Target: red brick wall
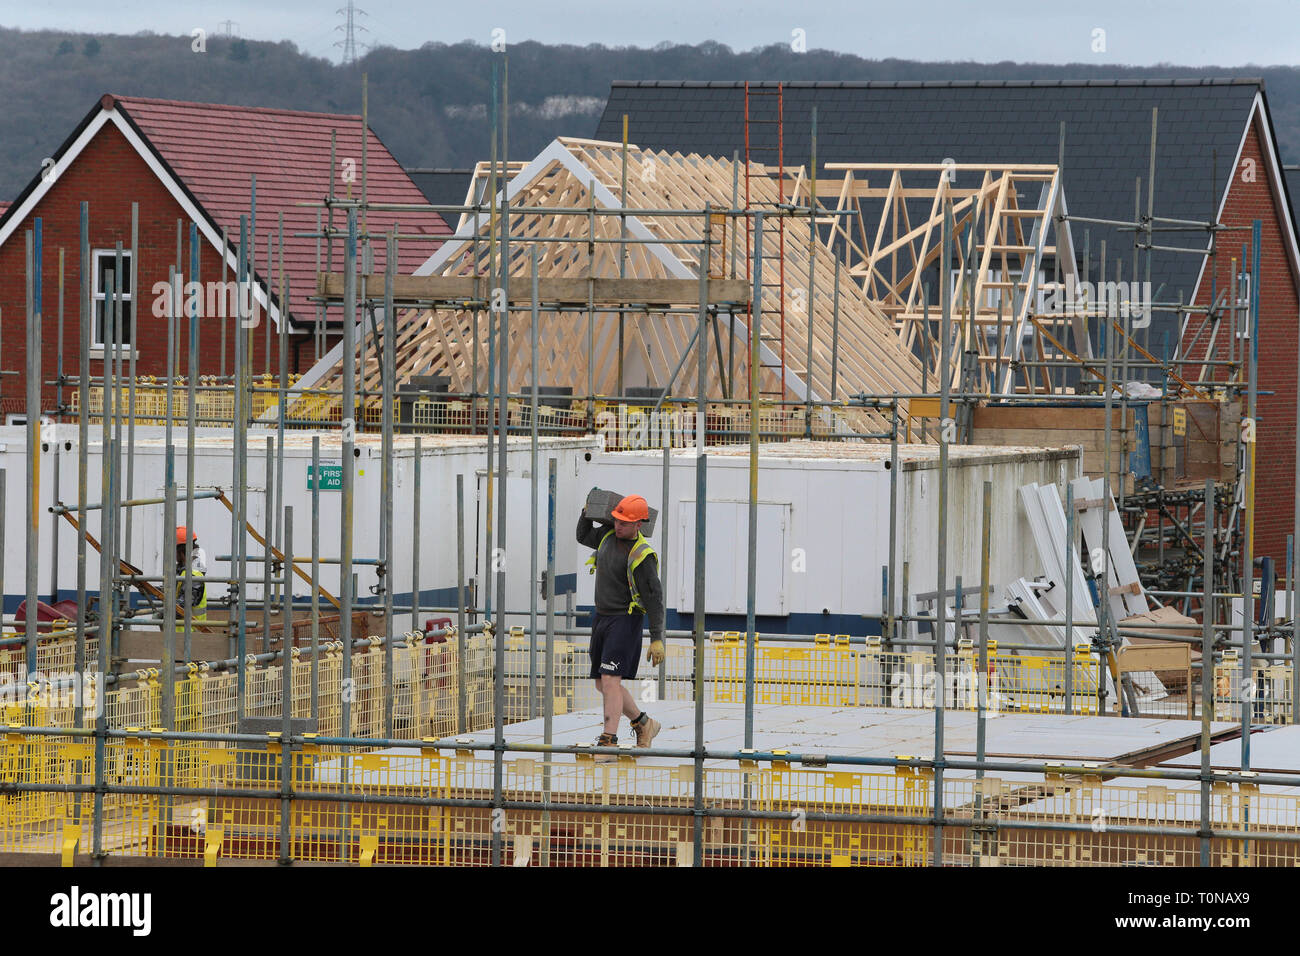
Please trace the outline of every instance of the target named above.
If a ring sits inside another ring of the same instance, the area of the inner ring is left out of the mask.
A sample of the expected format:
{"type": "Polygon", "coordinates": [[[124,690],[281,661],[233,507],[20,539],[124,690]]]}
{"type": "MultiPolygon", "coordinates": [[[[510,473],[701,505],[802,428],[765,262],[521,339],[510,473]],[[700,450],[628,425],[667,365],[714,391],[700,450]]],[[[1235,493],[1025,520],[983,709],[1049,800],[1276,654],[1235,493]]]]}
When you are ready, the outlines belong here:
{"type": "MultiPolygon", "coordinates": [[[[167,281],[169,266],[175,263],[178,218],[183,220],[184,266],[189,264],[189,221],[178,204],[120,132],[111,124],[104,126],[0,249],[0,317],[3,339],[0,345],[0,368],[16,370],[23,374],[0,376],[0,398],[5,411],[25,410],[26,350],[25,234],[37,215],[43,220],[43,319],[42,378],[48,382],[56,376],[58,281],[59,248],[65,249],[63,367],[66,375],[76,375],[79,361],[80,202],[88,201],[90,249],[111,249],[117,241],[130,249],[132,201],[139,204],[137,283],[137,374],[166,375],[167,320],[153,317],[154,283],[167,281]]],[[[202,374],[217,374],[221,368],[220,318],[210,318],[200,321],[199,369],[202,374]]],[[[221,263],[217,250],[200,235],[200,280],[221,279],[221,263]]],[[[290,372],[295,371],[294,338],[299,340],[297,370],[304,371],[314,363],[310,334],[291,337],[288,353],[290,372]]],[[[251,330],[252,368],[260,374],[267,362],[264,327],[251,330]]],[[[177,374],[185,375],[188,361],[188,321],[182,320],[179,335],[182,341],[177,374]]],[[[233,320],[228,320],[226,374],[233,372],[233,320]]],[[[269,356],[272,373],[278,372],[278,342],[273,325],[269,356]]],[[[43,388],[43,409],[52,412],[57,400],[54,386],[43,388]]],[[[103,361],[91,358],[90,373],[94,378],[102,374],[103,361]]],[[[259,309],[263,327],[267,316],[259,309]]]]}
{"type": "MultiPolygon", "coordinates": [[[[1255,219],[1261,220],[1259,307],[1259,362],[1257,382],[1260,393],[1257,406],[1256,525],[1254,553],[1284,560],[1286,535],[1294,528],[1295,448],[1297,368],[1297,319],[1300,303],[1284,240],[1285,222],[1279,204],[1285,200],[1276,194],[1261,151],[1257,129],[1251,128],[1244,145],[1242,157],[1230,183],[1222,217],[1223,225],[1248,228],[1219,234],[1216,289],[1220,292],[1232,285],[1232,257],[1240,260],[1242,244],[1250,245],[1250,226],[1255,219]],[[1246,160],[1253,161],[1254,182],[1243,179],[1246,160]]],[[[1208,260],[1196,304],[1209,305],[1211,267],[1208,260]]],[[[1230,337],[1225,326],[1216,339],[1216,359],[1227,359],[1230,337]]],[[[1194,331],[1201,320],[1194,318],[1190,328],[1194,331]]]]}

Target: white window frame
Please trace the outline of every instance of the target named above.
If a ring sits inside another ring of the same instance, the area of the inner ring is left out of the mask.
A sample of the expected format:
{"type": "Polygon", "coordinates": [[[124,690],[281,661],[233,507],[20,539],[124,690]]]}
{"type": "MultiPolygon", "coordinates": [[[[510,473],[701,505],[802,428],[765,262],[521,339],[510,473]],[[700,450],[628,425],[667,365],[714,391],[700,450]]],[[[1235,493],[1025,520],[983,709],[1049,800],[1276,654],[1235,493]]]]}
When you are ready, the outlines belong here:
{"type": "MultiPolygon", "coordinates": [[[[108,350],[105,342],[96,338],[100,325],[94,313],[97,303],[103,302],[105,310],[105,324],[108,319],[107,312],[109,304],[105,291],[100,286],[101,269],[100,264],[103,259],[115,260],[117,253],[115,249],[92,249],[92,335],[90,358],[103,358],[108,350]]],[[[130,276],[131,262],[131,250],[123,250],[122,254],[124,275],[130,276]]],[[[125,344],[117,343],[125,358],[135,354],[134,348],[135,342],[125,344]]],[[[131,305],[133,319],[135,302],[133,288],[130,293],[121,295],[123,303],[131,305]]],[[[132,323],[128,322],[128,331],[132,323]]]]}
{"type": "Polygon", "coordinates": [[[1235,337],[1237,341],[1249,342],[1250,338],[1251,272],[1243,270],[1234,275],[1234,288],[1242,294],[1232,301],[1239,315],[1244,317],[1244,321],[1234,322],[1235,328],[1235,337]]]}

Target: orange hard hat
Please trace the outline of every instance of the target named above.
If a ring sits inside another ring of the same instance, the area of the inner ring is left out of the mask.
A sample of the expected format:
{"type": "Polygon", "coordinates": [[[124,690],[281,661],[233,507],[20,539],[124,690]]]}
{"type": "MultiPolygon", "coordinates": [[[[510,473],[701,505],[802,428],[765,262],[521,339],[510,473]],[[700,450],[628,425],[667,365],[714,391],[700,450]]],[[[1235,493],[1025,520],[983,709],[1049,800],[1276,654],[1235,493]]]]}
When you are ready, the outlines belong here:
{"type": "Polygon", "coordinates": [[[619,520],[630,522],[645,520],[649,519],[649,510],[645,499],[639,495],[630,495],[623,498],[611,512],[613,517],[619,520]]]}
{"type": "Polygon", "coordinates": [[[184,546],[187,542],[187,536],[197,542],[197,535],[189,532],[186,526],[178,526],[176,529],[176,542],[177,546],[184,546]]]}

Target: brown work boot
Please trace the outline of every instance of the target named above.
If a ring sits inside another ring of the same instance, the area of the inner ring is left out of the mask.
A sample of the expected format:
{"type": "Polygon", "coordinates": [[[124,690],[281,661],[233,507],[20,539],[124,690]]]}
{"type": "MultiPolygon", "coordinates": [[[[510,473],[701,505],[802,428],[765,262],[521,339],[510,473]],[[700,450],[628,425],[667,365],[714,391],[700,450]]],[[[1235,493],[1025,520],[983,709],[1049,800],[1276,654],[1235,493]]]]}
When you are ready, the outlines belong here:
{"type": "Polygon", "coordinates": [[[639,722],[632,722],[632,727],[636,733],[637,739],[637,748],[649,748],[661,729],[661,723],[643,712],[639,722]]]}
{"type": "MultiPolygon", "coordinates": [[[[617,747],[617,735],[602,733],[599,737],[594,746],[601,747],[617,747]]],[[[593,758],[595,763],[604,763],[617,761],[618,757],[616,754],[596,754],[593,758]]]]}

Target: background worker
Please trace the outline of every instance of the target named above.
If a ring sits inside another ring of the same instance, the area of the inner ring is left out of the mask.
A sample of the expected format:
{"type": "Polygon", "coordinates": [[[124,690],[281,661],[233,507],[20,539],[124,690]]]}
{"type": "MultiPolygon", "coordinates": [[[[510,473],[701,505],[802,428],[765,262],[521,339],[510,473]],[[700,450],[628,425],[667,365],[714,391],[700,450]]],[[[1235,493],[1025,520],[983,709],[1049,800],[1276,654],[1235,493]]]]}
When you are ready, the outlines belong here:
{"type": "Polygon", "coordinates": [[[191,619],[195,621],[206,621],[206,584],[203,579],[206,573],[206,555],[197,542],[197,535],[190,531],[184,526],[178,526],[176,530],[177,603],[181,605],[182,609],[191,608],[191,619]],[[186,567],[187,540],[193,544],[190,550],[190,564],[186,567]]]}
{"type": "Polygon", "coordinates": [[[643,636],[643,618],[648,614],[651,640],[645,659],[657,667],[664,659],[664,601],[657,554],[639,530],[642,522],[650,517],[646,500],[637,494],[623,498],[612,511],[612,520],[589,518],[583,511],[577,522],[577,542],[596,551],[587,561],[595,578],[594,612],[590,643],[591,676],[602,696],[604,724],[597,746],[616,746],[620,715],[627,715],[636,734],[638,747],[648,748],[662,725],[641,710],[622,681],[636,678],[643,636]]]}

